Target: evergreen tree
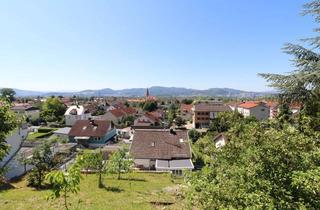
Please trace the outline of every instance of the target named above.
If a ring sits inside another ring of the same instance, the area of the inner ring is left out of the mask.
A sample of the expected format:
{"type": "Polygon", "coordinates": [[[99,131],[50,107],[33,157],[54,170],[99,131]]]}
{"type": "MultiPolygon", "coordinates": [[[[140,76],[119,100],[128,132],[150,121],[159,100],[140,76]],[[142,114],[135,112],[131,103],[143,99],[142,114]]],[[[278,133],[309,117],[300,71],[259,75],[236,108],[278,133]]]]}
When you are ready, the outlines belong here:
{"type": "MultiPolygon", "coordinates": [[[[280,98],[289,104],[295,102],[301,103],[303,107],[302,113],[313,118],[313,122],[311,122],[316,130],[320,130],[320,58],[318,51],[320,47],[320,36],[316,36],[316,37],[304,39],[302,41],[312,46],[308,48],[303,45],[289,43],[285,45],[284,50],[285,52],[294,57],[293,62],[294,62],[295,70],[290,73],[285,75],[277,74],[259,74],[263,77],[270,83],[270,86],[280,90],[280,98]]],[[[316,0],[304,5],[303,15],[312,15],[317,23],[320,23],[320,0],[316,0]]],[[[316,28],[315,32],[320,33],[320,28],[316,28]]]]}

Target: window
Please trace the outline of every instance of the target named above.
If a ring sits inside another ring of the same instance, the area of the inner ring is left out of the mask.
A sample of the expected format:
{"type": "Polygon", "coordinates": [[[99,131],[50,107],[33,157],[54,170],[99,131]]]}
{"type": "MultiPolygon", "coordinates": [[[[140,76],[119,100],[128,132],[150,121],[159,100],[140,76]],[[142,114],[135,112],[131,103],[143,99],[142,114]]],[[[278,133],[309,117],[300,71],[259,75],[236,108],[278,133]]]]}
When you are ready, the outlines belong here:
{"type": "Polygon", "coordinates": [[[262,110],[261,108],[261,111],[265,111],[264,107],[262,110]]]}

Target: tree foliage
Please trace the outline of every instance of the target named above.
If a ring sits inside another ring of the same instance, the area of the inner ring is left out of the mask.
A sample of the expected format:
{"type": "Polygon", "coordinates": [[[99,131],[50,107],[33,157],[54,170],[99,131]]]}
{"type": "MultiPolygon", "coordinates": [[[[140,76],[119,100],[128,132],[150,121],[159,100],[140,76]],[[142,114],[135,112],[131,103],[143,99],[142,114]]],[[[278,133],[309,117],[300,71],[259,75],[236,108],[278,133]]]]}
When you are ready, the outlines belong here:
{"type": "MultiPolygon", "coordinates": [[[[17,127],[18,122],[16,116],[10,109],[10,105],[7,101],[1,100],[0,101],[0,162],[2,161],[4,157],[8,154],[9,150],[9,146],[6,141],[6,138],[9,133],[14,129],[17,127]]],[[[0,176],[2,175],[3,171],[2,167],[1,169],[0,167],[0,176]]]]}
{"type": "Polygon", "coordinates": [[[16,93],[13,89],[9,88],[2,88],[0,91],[1,97],[9,102],[13,102],[15,99],[15,95],[16,93]]]}
{"type": "Polygon", "coordinates": [[[36,148],[34,150],[28,164],[34,166],[32,170],[29,172],[28,177],[28,183],[29,185],[37,188],[41,188],[46,174],[53,166],[53,157],[51,149],[49,144],[48,143],[44,143],[36,148]]]}
{"type": "Polygon", "coordinates": [[[194,144],[201,136],[200,131],[199,133],[196,129],[191,129],[188,133],[189,140],[190,138],[194,144]]]}
{"type": "Polygon", "coordinates": [[[100,188],[104,187],[103,181],[102,180],[103,176],[106,172],[107,171],[106,162],[103,157],[103,155],[101,151],[94,151],[92,152],[88,152],[83,154],[80,159],[80,163],[81,167],[87,170],[93,170],[98,176],[99,177],[98,182],[98,187],[100,188]]]}
{"type": "MultiPolygon", "coordinates": [[[[257,209],[265,208],[288,209],[304,208],[311,209],[319,209],[320,199],[319,195],[320,191],[318,186],[314,186],[320,179],[318,172],[320,165],[320,161],[319,133],[311,132],[307,135],[301,132],[296,128],[289,124],[284,124],[281,130],[271,122],[248,122],[234,125],[230,128],[227,134],[230,142],[221,149],[216,149],[212,140],[208,136],[203,139],[207,141],[203,151],[206,155],[206,166],[200,171],[195,173],[188,179],[191,187],[188,196],[190,203],[202,209],[235,209],[250,208],[257,209]]],[[[196,144],[201,144],[202,140],[201,138],[196,144]]]]}
{"type": "Polygon", "coordinates": [[[66,171],[65,172],[60,170],[54,171],[51,172],[46,175],[46,179],[47,181],[51,186],[52,193],[49,198],[56,199],[61,197],[61,195],[63,196],[64,200],[64,208],[69,209],[67,200],[69,192],[70,193],[76,193],[80,190],[79,186],[81,178],[80,167],[80,165],[76,162],[66,171]]]}
{"type": "Polygon", "coordinates": [[[128,151],[125,149],[120,149],[118,150],[112,154],[108,161],[108,165],[107,165],[109,173],[114,173],[118,174],[118,179],[121,179],[121,172],[125,173],[129,172],[133,164],[133,162],[129,155],[128,156],[128,151]]]}
{"type": "Polygon", "coordinates": [[[66,106],[56,97],[51,97],[46,100],[42,106],[41,117],[47,121],[48,122],[56,122],[62,120],[65,112],[66,110],[66,106]]]}
{"type": "Polygon", "coordinates": [[[155,101],[146,101],[143,105],[143,110],[149,112],[155,111],[157,108],[157,102],[155,101]]]}
{"type": "MultiPolygon", "coordinates": [[[[270,86],[279,90],[281,99],[289,103],[297,102],[303,104],[303,113],[313,117],[316,122],[312,123],[316,126],[313,128],[320,131],[320,55],[318,52],[320,45],[320,35],[312,38],[303,39],[303,41],[311,46],[310,48],[304,47],[306,46],[290,43],[285,45],[284,50],[287,54],[292,55],[295,68],[295,70],[286,75],[276,74],[259,74],[263,77],[270,83],[270,86]]],[[[320,23],[320,1],[316,0],[304,5],[303,15],[312,15],[317,23],[320,23]]],[[[315,31],[320,33],[320,28],[316,28],[315,31]]]]}
{"type": "Polygon", "coordinates": [[[236,111],[232,112],[221,112],[212,120],[209,131],[213,132],[217,132],[220,133],[228,131],[234,123],[241,122],[247,122],[256,121],[256,119],[251,117],[244,118],[243,115],[236,111]]]}

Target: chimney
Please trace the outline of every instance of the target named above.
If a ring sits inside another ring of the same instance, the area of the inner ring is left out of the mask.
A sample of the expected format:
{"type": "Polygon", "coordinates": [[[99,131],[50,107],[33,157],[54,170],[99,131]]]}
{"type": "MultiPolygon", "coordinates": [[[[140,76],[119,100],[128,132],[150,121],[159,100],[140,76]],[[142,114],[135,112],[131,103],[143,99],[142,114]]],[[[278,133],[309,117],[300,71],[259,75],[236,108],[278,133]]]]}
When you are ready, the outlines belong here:
{"type": "Polygon", "coordinates": [[[170,128],[170,134],[175,135],[176,133],[173,128],[170,128]]]}

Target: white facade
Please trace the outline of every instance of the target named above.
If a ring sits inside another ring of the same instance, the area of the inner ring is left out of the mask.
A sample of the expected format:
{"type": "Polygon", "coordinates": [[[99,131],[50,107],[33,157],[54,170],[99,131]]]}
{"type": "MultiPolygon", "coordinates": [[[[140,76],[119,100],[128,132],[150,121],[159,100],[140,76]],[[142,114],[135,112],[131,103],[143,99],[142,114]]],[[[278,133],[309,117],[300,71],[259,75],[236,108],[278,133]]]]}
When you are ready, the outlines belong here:
{"type": "Polygon", "coordinates": [[[215,144],[216,148],[220,148],[226,145],[226,140],[224,136],[225,135],[219,135],[215,140],[215,144]]]}
{"type": "Polygon", "coordinates": [[[71,106],[70,106],[65,113],[65,121],[66,125],[70,126],[74,125],[77,120],[89,120],[87,119],[91,118],[91,113],[86,111],[83,106],[75,105],[71,106]]]}
{"type": "Polygon", "coordinates": [[[237,111],[243,115],[245,117],[253,116],[254,117],[258,120],[264,120],[269,118],[270,114],[270,108],[267,106],[263,104],[260,104],[256,106],[251,108],[237,107],[237,111]]]}

